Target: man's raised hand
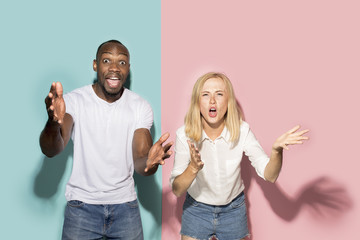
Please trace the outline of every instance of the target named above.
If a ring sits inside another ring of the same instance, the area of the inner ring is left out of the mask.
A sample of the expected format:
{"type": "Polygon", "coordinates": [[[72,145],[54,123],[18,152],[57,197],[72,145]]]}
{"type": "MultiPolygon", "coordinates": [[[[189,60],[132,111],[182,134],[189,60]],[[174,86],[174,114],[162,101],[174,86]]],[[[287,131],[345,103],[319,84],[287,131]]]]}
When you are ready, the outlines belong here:
{"type": "Polygon", "coordinates": [[[156,166],[165,164],[165,159],[169,158],[172,154],[174,152],[170,151],[170,149],[173,144],[173,142],[167,143],[164,147],[163,145],[170,135],[169,133],[164,133],[154,145],[150,148],[147,161],[146,163],[146,167],[144,171],[147,172],[156,166]]]}
{"type": "Polygon", "coordinates": [[[45,100],[45,102],[49,118],[49,120],[59,123],[60,125],[64,122],[63,121],[65,114],[66,109],[65,104],[63,97],[63,88],[61,83],[59,82],[53,82],[50,89],[49,93],[45,100]]]}

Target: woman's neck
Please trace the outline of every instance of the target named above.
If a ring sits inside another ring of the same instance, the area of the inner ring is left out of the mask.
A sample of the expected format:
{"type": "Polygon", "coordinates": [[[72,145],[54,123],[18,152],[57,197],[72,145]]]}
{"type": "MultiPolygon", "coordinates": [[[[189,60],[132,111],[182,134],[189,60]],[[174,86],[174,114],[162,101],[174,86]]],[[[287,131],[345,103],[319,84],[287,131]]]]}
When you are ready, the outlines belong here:
{"type": "Polygon", "coordinates": [[[203,129],[208,137],[212,140],[214,141],[216,138],[220,136],[225,126],[225,122],[223,120],[221,123],[217,124],[210,124],[203,119],[202,118],[202,123],[203,129]]]}

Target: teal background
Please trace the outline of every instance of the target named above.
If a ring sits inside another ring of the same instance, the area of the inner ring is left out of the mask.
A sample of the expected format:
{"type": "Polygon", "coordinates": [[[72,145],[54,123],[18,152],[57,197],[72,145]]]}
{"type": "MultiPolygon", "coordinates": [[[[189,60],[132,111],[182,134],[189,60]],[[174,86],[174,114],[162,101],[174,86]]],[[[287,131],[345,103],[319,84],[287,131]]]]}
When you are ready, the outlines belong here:
{"type": "MultiPolygon", "coordinates": [[[[1,41],[0,48],[1,60],[1,145],[1,239],[60,239],[62,229],[64,209],[66,202],[64,195],[65,185],[70,175],[72,163],[72,147],[70,143],[62,154],[52,159],[46,158],[41,152],[38,141],[39,135],[47,118],[44,101],[52,81],[62,81],[65,92],[90,83],[96,78],[92,68],[92,64],[98,45],[109,39],[118,39],[127,46],[131,55],[131,68],[130,89],[136,92],[149,101],[153,108],[155,117],[152,132],[155,141],[160,137],[161,101],[161,41],[161,0],[105,1],[48,1],[42,0],[24,1],[1,1],[0,7],[1,41]]],[[[135,175],[141,209],[145,239],[161,239],[161,168],[155,176],[145,178],[135,175]]]]}

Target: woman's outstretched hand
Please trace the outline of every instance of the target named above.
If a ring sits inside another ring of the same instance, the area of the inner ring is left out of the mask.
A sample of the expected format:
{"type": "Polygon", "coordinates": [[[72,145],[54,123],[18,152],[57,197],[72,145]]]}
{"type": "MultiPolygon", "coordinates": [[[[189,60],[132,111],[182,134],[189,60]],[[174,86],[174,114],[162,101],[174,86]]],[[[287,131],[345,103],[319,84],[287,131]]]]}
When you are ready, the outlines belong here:
{"type": "Polygon", "coordinates": [[[272,149],[279,152],[282,151],[284,149],[289,150],[288,145],[302,144],[303,142],[303,140],[307,140],[310,139],[306,136],[303,135],[308,132],[310,131],[308,129],[300,131],[297,131],[300,129],[300,125],[297,125],[282,135],[278,138],[276,140],[273,145],[272,149]]]}

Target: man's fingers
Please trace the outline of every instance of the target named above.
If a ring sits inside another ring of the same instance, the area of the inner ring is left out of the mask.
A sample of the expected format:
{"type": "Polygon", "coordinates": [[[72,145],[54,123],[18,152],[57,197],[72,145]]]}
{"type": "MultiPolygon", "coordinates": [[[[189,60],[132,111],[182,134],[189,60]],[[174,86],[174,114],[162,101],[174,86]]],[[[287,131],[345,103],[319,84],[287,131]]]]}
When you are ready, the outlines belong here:
{"type": "Polygon", "coordinates": [[[159,138],[160,139],[156,142],[159,143],[161,146],[169,137],[170,135],[168,132],[164,134],[159,138]]]}
{"type": "Polygon", "coordinates": [[[50,90],[48,95],[45,99],[45,104],[49,107],[50,104],[52,104],[53,99],[59,96],[60,97],[62,97],[63,93],[63,89],[61,83],[59,82],[53,82],[51,85],[50,90]]]}
{"type": "Polygon", "coordinates": [[[56,94],[57,96],[62,97],[63,93],[63,88],[61,83],[60,82],[56,82],[55,87],[56,94]]]}
{"type": "Polygon", "coordinates": [[[171,143],[167,143],[164,147],[164,152],[168,152],[168,150],[172,147],[173,143],[174,142],[169,142],[171,143]]]}
{"type": "Polygon", "coordinates": [[[165,159],[170,157],[173,153],[173,151],[169,151],[165,152],[162,156],[162,159],[165,159]]]}
{"type": "Polygon", "coordinates": [[[49,108],[52,102],[52,98],[50,96],[50,92],[49,94],[45,99],[45,103],[47,107],[48,108],[49,108]]]}
{"type": "Polygon", "coordinates": [[[55,92],[56,84],[55,82],[52,82],[49,92],[55,92]]]}
{"type": "MultiPolygon", "coordinates": [[[[166,163],[162,160],[165,160],[169,158],[170,158],[171,154],[165,154],[163,157],[161,162],[166,163]]],[[[162,165],[164,164],[159,163],[162,165]]]]}

